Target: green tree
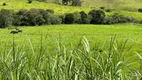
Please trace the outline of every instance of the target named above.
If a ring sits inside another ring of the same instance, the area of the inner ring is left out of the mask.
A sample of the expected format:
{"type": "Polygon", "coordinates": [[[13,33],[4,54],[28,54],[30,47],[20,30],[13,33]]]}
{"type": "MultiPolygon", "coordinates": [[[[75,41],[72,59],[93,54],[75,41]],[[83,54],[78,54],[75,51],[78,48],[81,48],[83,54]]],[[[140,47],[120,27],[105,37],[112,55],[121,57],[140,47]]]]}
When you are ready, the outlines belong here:
{"type": "Polygon", "coordinates": [[[15,11],[11,10],[2,9],[0,12],[0,28],[5,28],[7,26],[11,26],[13,21],[13,16],[14,12],[15,11]]]}
{"type": "Polygon", "coordinates": [[[102,10],[91,10],[89,13],[89,14],[91,17],[91,22],[89,23],[94,24],[100,24],[104,22],[105,14],[102,10]]]}

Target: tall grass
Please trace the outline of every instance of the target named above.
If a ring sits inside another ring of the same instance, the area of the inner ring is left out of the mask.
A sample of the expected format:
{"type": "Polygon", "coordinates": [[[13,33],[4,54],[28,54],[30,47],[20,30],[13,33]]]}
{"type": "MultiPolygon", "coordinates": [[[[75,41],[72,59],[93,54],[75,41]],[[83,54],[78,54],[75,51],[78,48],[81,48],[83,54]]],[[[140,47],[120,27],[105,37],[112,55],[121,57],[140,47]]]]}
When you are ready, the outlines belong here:
{"type": "MultiPolygon", "coordinates": [[[[117,41],[116,36],[111,38],[109,44],[103,44],[100,46],[90,47],[88,40],[84,37],[79,40],[78,44],[74,45],[71,44],[69,49],[65,44],[64,46],[64,44],[60,38],[51,40],[54,42],[53,49],[50,51],[48,48],[49,44],[46,38],[47,37],[41,36],[40,42],[39,46],[36,45],[32,43],[32,41],[28,37],[28,42],[24,44],[17,44],[14,39],[14,37],[11,46],[5,46],[6,51],[1,51],[0,54],[0,79],[3,80],[127,80],[132,80],[132,79],[136,80],[140,79],[141,75],[141,74],[138,69],[133,66],[131,66],[139,63],[132,59],[134,59],[140,57],[141,59],[141,57],[138,53],[134,55],[130,56],[130,55],[132,46],[128,45],[127,46],[128,40],[122,41],[117,41]]],[[[98,44],[96,43],[97,44],[92,44],[94,45],[98,44]]]]}

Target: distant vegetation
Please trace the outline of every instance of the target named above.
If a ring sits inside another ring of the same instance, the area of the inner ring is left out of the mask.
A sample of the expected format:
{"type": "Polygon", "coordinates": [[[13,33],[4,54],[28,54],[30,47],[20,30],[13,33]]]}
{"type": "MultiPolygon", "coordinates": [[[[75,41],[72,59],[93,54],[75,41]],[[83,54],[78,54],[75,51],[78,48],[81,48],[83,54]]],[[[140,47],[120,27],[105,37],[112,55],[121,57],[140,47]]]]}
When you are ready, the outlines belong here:
{"type": "Polygon", "coordinates": [[[23,9],[19,10],[18,12],[14,12],[13,10],[4,9],[0,10],[0,28],[3,28],[9,26],[28,26],[45,25],[50,24],[48,25],[55,24],[111,24],[120,23],[133,22],[134,20],[134,18],[129,18],[122,15],[120,15],[117,13],[114,14],[109,16],[106,16],[104,11],[100,10],[91,10],[88,14],[83,11],[79,12],[69,13],[59,15],[55,15],[54,12],[54,10],[48,9],[47,10],[41,9],[37,9],[33,8],[29,10],[23,9]]]}

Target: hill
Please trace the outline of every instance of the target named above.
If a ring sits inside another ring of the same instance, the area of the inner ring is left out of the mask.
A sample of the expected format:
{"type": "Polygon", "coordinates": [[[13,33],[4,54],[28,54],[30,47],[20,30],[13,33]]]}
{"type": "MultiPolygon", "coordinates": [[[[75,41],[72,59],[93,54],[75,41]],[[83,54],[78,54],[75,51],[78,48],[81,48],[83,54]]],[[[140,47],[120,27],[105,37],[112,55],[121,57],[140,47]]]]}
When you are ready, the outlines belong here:
{"type": "Polygon", "coordinates": [[[13,10],[18,11],[20,9],[27,9],[36,8],[49,9],[53,9],[55,12],[55,14],[60,14],[69,13],[77,11],[82,11],[82,10],[86,12],[88,12],[93,9],[94,9],[95,6],[95,9],[99,9],[99,7],[103,6],[107,9],[115,9],[111,12],[105,14],[110,15],[114,13],[119,13],[125,16],[132,16],[137,19],[140,20],[142,19],[142,17],[141,13],[137,11],[138,9],[139,8],[140,8],[142,4],[142,0],[84,0],[83,4],[82,2],[82,7],[70,6],[64,6],[60,4],[52,4],[53,0],[47,0],[47,3],[41,2],[37,2],[39,1],[33,0],[34,1],[30,4],[29,5],[27,0],[0,0],[0,9],[15,9],[13,10]],[[3,2],[4,3],[8,4],[6,6],[2,6],[3,2]]]}

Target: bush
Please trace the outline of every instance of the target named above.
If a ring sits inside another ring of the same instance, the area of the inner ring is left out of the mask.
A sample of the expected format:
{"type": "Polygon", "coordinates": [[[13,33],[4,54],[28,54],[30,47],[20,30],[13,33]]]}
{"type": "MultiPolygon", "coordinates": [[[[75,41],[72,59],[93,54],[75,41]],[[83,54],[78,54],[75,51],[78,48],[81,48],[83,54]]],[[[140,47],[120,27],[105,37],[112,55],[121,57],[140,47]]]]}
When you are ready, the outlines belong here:
{"type": "Polygon", "coordinates": [[[47,17],[46,18],[46,24],[61,24],[62,23],[62,19],[60,18],[59,17],[59,16],[52,14],[48,13],[47,17]]]}
{"type": "Polygon", "coordinates": [[[101,6],[103,7],[101,7],[99,8],[104,10],[105,8],[106,7],[101,6]]]}
{"type": "Polygon", "coordinates": [[[89,14],[91,17],[91,22],[89,23],[94,24],[99,24],[103,23],[105,17],[105,13],[103,11],[99,10],[91,10],[89,13],[89,14]]]}
{"type": "Polygon", "coordinates": [[[73,13],[74,15],[74,23],[80,24],[81,22],[81,14],[79,12],[75,12],[73,13]]]}
{"type": "Polygon", "coordinates": [[[72,0],[72,6],[81,6],[82,4],[80,0],[72,0]]]}
{"type": "Polygon", "coordinates": [[[105,20],[104,23],[107,24],[111,24],[122,23],[126,23],[127,21],[126,17],[122,16],[124,15],[119,15],[118,13],[114,13],[112,16],[108,16],[105,20]]]}
{"type": "Polygon", "coordinates": [[[126,18],[128,22],[134,22],[135,18],[134,20],[134,17],[130,16],[127,16],[126,18]]]}
{"type": "Polygon", "coordinates": [[[31,2],[32,4],[32,0],[28,0],[29,5],[31,2]]]}
{"type": "Polygon", "coordinates": [[[27,21],[27,17],[24,15],[29,11],[25,9],[23,9],[19,10],[16,14],[15,12],[14,18],[13,25],[18,26],[23,26],[28,25],[26,19],[27,21]]]}
{"type": "Polygon", "coordinates": [[[111,9],[106,9],[106,12],[111,12],[111,9]]]}
{"type": "Polygon", "coordinates": [[[81,23],[84,24],[89,24],[91,19],[89,15],[88,15],[83,11],[80,12],[81,18],[81,23]]]}
{"type": "Polygon", "coordinates": [[[1,5],[5,6],[8,4],[4,3],[1,5]]]}
{"type": "Polygon", "coordinates": [[[8,26],[12,26],[13,18],[14,11],[13,10],[9,10],[3,9],[0,11],[0,28],[4,28],[8,26]]]}
{"type": "Polygon", "coordinates": [[[50,24],[61,24],[62,23],[62,19],[60,18],[58,17],[60,16],[55,15],[50,13],[45,10],[41,9],[37,9],[31,8],[33,9],[28,10],[30,11],[26,10],[21,10],[17,12],[14,16],[14,19],[13,24],[16,26],[33,26],[37,25],[50,24]]]}
{"type": "Polygon", "coordinates": [[[69,13],[65,15],[65,24],[73,24],[75,19],[74,14],[73,13],[69,13]]]}
{"type": "Polygon", "coordinates": [[[139,8],[138,11],[141,12],[142,12],[142,8],[139,8]]]}
{"type": "Polygon", "coordinates": [[[38,9],[35,9],[33,8],[31,9],[27,12],[25,14],[26,17],[25,17],[28,24],[29,25],[35,26],[36,25],[42,25],[45,21],[42,15],[38,9]]]}
{"type": "Polygon", "coordinates": [[[61,20],[62,21],[61,24],[65,24],[65,15],[59,15],[59,17],[61,20]]]}

